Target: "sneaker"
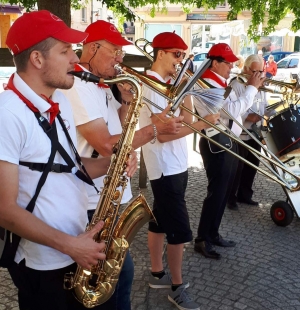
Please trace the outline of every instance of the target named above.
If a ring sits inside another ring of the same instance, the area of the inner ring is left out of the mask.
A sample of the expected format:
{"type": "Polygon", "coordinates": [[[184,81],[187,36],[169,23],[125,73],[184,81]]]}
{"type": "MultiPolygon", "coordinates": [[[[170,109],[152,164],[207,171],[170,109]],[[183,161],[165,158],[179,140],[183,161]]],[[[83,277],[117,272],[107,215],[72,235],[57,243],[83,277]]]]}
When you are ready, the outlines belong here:
{"type": "Polygon", "coordinates": [[[170,290],[168,296],[168,300],[172,302],[178,309],[183,310],[200,310],[200,306],[195,302],[194,302],[188,294],[184,285],[181,285],[181,286],[177,288],[178,289],[174,291],[170,290]]]}
{"type": "MultiPolygon", "coordinates": [[[[166,272],[164,276],[161,279],[154,277],[150,272],[149,285],[152,288],[171,288],[172,282],[172,280],[170,274],[166,272]]],[[[189,287],[189,282],[182,284],[185,288],[187,288],[189,287]]]]}
{"type": "Polygon", "coordinates": [[[167,272],[161,279],[154,277],[150,272],[149,286],[152,288],[170,288],[172,284],[172,280],[170,275],[167,272]]]}

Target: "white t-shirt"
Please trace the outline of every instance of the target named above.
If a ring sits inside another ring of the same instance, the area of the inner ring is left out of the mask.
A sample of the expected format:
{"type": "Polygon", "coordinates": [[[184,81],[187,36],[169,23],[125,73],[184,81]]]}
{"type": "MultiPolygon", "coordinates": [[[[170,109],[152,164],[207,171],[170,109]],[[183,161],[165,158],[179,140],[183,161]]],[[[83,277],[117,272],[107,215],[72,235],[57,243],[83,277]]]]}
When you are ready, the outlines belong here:
{"type": "MultiPolygon", "coordinates": [[[[266,108],[268,104],[266,97],[265,92],[259,91],[256,95],[253,101],[253,103],[251,107],[252,111],[249,109],[242,115],[242,119],[244,127],[251,130],[252,122],[246,120],[247,116],[251,113],[255,112],[261,115],[265,115],[266,108]]],[[[245,85],[239,82],[236,79],[231,82],[231,86],[237,95],[237,96],[241,96],[245,90],[245,85]]],[[[241,139],[246,141],[252,138],[245,132],[244,132],[240,135],[241,139]]],[[[261,121],[260,121],[256,123],[258,127],[259,126],[261,125],[261,121]]]]}
{"type": "MultiPolygon", "coordinates": [[[[70,101],[72,106],[75,124],[77,126],[84,124],[99,118],[103,118],[107,125],[110,135],[122,134],[122,128],[118,112],[121,105],[114,97],[110,89],[111,88],[99,88],[96,84],[83,82],[79,78],[75,78],[74,86],[69,90],[64,91],[64,93],[70,101]]],[[[77,129],[78,152],[83,157],[91,157],[94,149],[81,134],[77,129]]],[[[88,210],[95,210],[100,197],[92,186],[86,184],[86,188],[88,193],[89,201],[88,210]]],[[[127,203],[132,197],[130,181],[129,179],[120,203],[127,203]]],[[[93,180],[97,188],[101,191],[104,185],[103,182],[105,176],[93,180]]]]}
{"type": "MultiPolygon", "coordinates": [[[[18,205],[25,209],[34,194],[42,172],[31,170],[27,167],[19,165],[20,161],[39,163],[47,163],[51,150],[51,141],[39,124],[34,114],[13,91],[9,90],[0,94],[0,159],[19,166],[19,190],[17,200],[18,205]]],[[[70,235],[76,236],[84,231],[87,223],[87,196],[84,183],[72,173],[60,173],[50,172],[45,183],[42,188],[36,202],[33,213],[37,217],[50,226],[70,235]]],[[[14,260],[18,263],[25,258],[28,267],[38,270],[49,270],[63,268],[73,263],[72,258],[52,248],[29,241],[22,238],[14,260]]],[[[55,91],[52,97],[53,101],[59,103],[61,114],[71,137],[76,147],[76,133],[70,104],[61,92],[55,91]]],[[[42,115],[47,118],[49,113],[42,113],[49,109],[50,105],[43,99],[31,90],[28,85],[15,73],[14,84],[17,89],[38,108],[42,115]]],[[[60,143],[76,163],[74,154],[58,120],[56,119],[57,130],[60,143]]],[[[66,164],[57,152],[54,161],[56,163],[66,164]]]]}
{"type": "MultiPolygon", "coordinates": [[[[245,113],[251,106],[253,102],[255,96],[257,92],[257,90],[254,86],[248,85],[245,89],[244,93],[237,97],[233,89],[225,101],[223,108],[231,114],[238,122],[242,124],[242,120],[241,115],[245,113]]],[[[206,117],[209,113],[206,108],[201,105],[196,106],[197,111],[201,117],[206,117]]],[[[234,122],[233,122],[231,130],[236,136],[240,136],[241,132],[242,132],[242,128],[234,122]]],[[[214,80],[209,78],[204,78],[205,81],[218,88],[224,88],[214,80]]],[[[225,113],[221,112],[221,119],[228,127],[229,121],[228,117],[225,113]]],[[[225,82],[227,80],[215,73],[218,78],[225,82]]]]}
{"type": "MultiPolygon", "coordinates": [[[[188,160],[186,137],[184,137],[169,142],[161,143],[157,140],[154,144],[148,143],[142,147],[144,159],[150,181],[160,178],[162,174],[166,176],[182,173],[187,170],[188,160]]],[[[161,110],[158,109],[149,104],[144,103],[148,105],[151,110],[150,112],[146,105],[141,109],[140,114],[139,123],[141,128],[151,124],[151,111],[154,113],[161,113],[161,110]]],[[[164,109],[167,107],[167,100],[147,87],[144,87],[143,92],[143,96],[158,105],[164,109]]],[[[159,81],[165,82],[159,74],[148,69],[147,74],[156,77],[159,81]]],[[[175,113],[177,117],[180,113],[178,108],[175,113]]]]}

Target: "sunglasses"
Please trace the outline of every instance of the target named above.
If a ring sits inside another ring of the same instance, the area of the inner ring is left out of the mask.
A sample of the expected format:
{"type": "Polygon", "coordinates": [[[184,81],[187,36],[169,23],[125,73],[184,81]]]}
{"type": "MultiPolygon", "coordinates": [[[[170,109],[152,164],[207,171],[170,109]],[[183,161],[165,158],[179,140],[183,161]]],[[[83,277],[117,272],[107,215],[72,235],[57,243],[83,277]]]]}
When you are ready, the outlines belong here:
{"type": "Polygon", "coordinates": [[[175,51],[163,50],[166,52],[174,53],[173,54],[175,58],[180,58],[182,55],[183,60],[185,58],[186,54],[185,52],[175,51]]]}
{"type": "Polygon", "coordinates": [[[252,71],[253,73],[257,72],[262,73],[265,71],[261,70],[253,70],[250,68],[249,67],[250,71],[252,71]]]}
{"type": "Polygon", "coordinates": [[[99,43],[94,42],[95,44],[95,46],[96,44],[98,48],[102,47],[110,51],[114,56],[115,57],[122,56],[120,57],[124,58],[126,54],[126,52],[122,50],[114,50],[110,49],[105,46],[104,46],[99,43]]]}
{"type": "Polygon", "coordinates": [[[222,62],[228,65],[228,66],[232,66],[234,64],[232,62],[222,61],[220,62],[222,62]]]}

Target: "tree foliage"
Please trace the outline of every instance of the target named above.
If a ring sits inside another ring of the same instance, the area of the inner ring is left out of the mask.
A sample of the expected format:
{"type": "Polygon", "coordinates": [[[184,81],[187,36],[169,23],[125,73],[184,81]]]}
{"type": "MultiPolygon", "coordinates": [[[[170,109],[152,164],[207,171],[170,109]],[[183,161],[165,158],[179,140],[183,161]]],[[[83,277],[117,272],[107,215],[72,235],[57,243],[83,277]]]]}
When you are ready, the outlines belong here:
{"type": "MultiPolygon", "coordinates": [[[[253,39],[257,39],[261,36],[266,35],[275,30],[275,26],[285,17],[287,13],[293,13],[295,18],[292,24],[291,30],[296,31],[300,29],[300,6],[298,0],[227,0],[231,9],[228,14],[227,20],[234,20],[239,12],[246,11],[250,11],[252,15],[251,24],[249,28],[248,35],[253,39]],[[261,23],[263,26],[262,31],[259,30],[261,23]]],[[[109,8],[123,16],[125,20],[137,20],[138,16],[134,13],[134,9],[144,6],[151,5],[150,13],[153,17],[156,12],[167,12],[167,3],[176,4],[181,4],[182,8],[186,13],[191,12],[195,8],[215,9],[217,5],[224,3],[224,0],[171,0],[167,1],[155,0],[97,0],[109,8]]],[[[61,0],[57,1],[49,0],[2,0],[2,2],[8,2],[12,4],[20,4],[30,10],[37,3],[39,9],[45,8],[45,3],[49,1],[48,9],[65,20],[67,19],[61,11],[59,3],[64,3],[68,2],[73,8],[80,8],[87,0],[61,0]]]]}

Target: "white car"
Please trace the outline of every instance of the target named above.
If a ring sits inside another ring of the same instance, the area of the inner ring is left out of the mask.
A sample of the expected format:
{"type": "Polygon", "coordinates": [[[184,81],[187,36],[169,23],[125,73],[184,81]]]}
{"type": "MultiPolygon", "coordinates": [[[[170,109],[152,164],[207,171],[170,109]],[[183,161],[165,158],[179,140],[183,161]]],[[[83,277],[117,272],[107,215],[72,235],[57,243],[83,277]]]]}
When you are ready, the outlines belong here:
{"type": "Polygon", "coordinates": [[[196,71],[204,60],[207,58],[207,52],[202,52],[204,53],[199,53],[194,55],[194,61],[193,59],[194,67],[194,71],[196,71]]]}
{"type": "Polygon", "coordinates": [[[277,72],[273,79],[286,82],[290,82],[290,79],[296,79],[300,78],[300,53],[293,53],[277,62],[277,72]]]}
{"type": "Polygon", "coordinates": [[[0,67],[0,93],[3,92],[6,85],[7,84],[10,77],[16,70],[16,68],[14,67],[0,67]]]}

